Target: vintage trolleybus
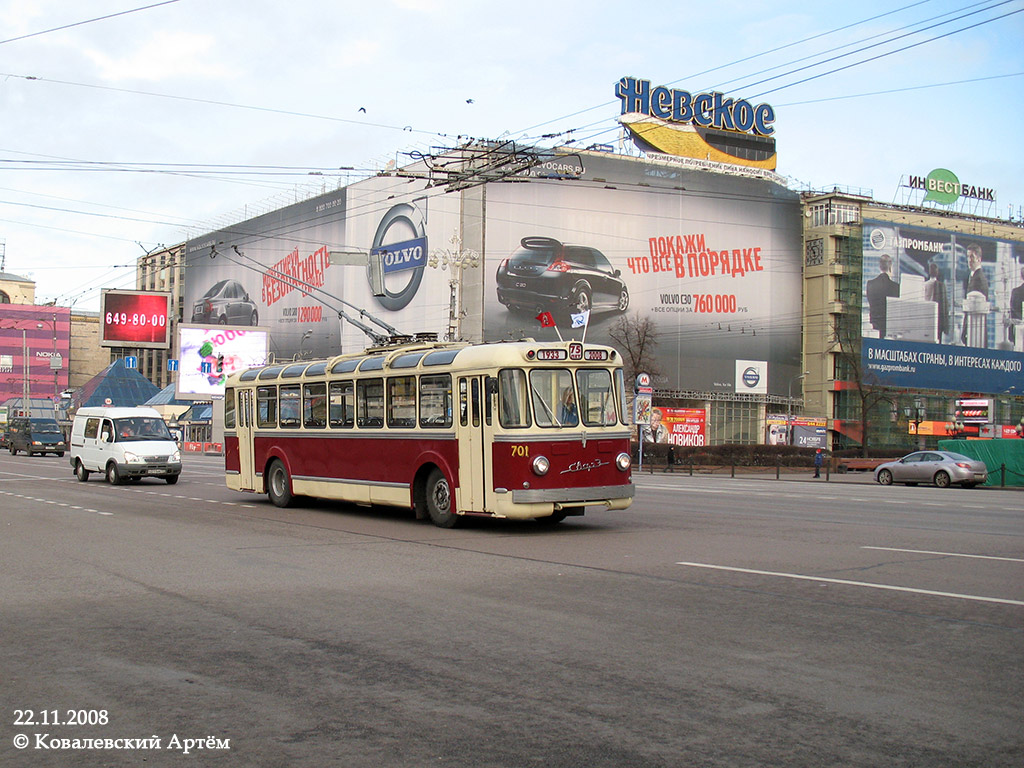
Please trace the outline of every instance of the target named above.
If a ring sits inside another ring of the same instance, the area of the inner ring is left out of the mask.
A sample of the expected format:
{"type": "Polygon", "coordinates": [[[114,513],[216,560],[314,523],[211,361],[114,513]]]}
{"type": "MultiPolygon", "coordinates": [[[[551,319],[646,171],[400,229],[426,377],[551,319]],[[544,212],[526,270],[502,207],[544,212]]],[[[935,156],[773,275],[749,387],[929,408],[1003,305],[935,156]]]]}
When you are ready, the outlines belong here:
{"type": "Polygon", "coordinates": [[[466,515],[558,522],[570,515],[582,515],[587,504],[625,510],[634,497],[621,361],[614,348],[572,341],[555,343],[524,341],[480,344],[423,342],[381,346],[329,359],[270,365],[233,374],[227,381],[225,396],[225,454],[228,488],[265,493],[276,506],[288,507],[299,494],[360,504],[408,507],[442,527],[452,527],[466,515]]]}

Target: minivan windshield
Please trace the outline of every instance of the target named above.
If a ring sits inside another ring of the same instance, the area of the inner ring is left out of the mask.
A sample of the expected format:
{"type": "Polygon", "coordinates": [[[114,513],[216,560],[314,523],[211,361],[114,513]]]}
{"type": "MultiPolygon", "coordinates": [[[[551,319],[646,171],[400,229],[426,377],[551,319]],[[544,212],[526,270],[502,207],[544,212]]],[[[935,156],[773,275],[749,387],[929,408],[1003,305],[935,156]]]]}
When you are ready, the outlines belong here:
{"type": "Polygon", "coordinates": [[[43,419],[33,419],[31,422],[31,429],[33,433],[43,434],[44,433],[60,433],[60,428],[57,422],[53,420],[43,419]]]}
{"type": "Polygon", "coordinates": [[[119,442],[155,440],[173,440],[164,421],[156,417],[131,417],[115,419],[115,440],[119,442]]]}

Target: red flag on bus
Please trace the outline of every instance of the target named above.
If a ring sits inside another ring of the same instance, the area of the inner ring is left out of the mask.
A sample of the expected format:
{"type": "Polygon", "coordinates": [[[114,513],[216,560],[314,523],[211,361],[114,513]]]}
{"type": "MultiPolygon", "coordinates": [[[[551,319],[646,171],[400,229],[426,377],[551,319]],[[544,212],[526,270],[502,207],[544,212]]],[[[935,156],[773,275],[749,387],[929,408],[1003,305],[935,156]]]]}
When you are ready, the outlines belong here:
{"type": "Polygon", "coordinates": [[[553,317],[550,312],[546,311],[535,317],[540,323],[542,327],[555,327],[556,325],[555,321],[553,317]]]}

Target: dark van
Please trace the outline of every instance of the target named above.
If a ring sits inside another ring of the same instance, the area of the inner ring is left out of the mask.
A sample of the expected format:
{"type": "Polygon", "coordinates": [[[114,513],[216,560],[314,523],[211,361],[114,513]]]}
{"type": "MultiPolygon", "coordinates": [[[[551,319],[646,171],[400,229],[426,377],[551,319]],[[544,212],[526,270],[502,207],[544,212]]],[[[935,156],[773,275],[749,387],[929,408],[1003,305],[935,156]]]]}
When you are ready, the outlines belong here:
{"type": "Polygon", "coordinates": [[[30,455],[53,453],[60,457],[64,456],[66,445],[64,436],[57,421],[51,418],[36,418],[16,417],[9,421],[7,440],[11,455],[16,455],[19,450],[24,451],[30,455]]]}

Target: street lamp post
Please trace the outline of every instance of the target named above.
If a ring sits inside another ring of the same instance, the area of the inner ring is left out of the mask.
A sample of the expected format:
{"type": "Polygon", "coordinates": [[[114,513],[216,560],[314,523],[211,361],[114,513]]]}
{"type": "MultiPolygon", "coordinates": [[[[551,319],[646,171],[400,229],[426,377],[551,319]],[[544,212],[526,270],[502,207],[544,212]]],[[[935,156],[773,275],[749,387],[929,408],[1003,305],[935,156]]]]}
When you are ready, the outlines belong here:
{"type": "Polygon", "coordinates": [[[791,378],[789,382],[787,393],[787,427],[786,440],[788,445],[793,445],[793,430],[792,426],[793,416],[792,385],[794,382],[803,378],[811,372],[805,370],[804,372],[791,378]]]}
{"type": "Polygon", "coordinates": [[[909,407],[905,407],[904,412],[910,422],[914,424],[914,434],[917,439],[917,444],[918,450],[923,450],[923,441],[919,429],[920,423],[925,420],[926,411],[924,401],[920,398],[915,398],[913,402],[913,408],[909,407]]]}
{"type": "Polygon", "coordinates": [[[27,340],[27,330],[22,328],[23,338],[23,355],[22,360],[23,364],[22,401],[22,415],[31,418],[31,413],[30,394],[29,367],[30,363],[27,340]]]}

